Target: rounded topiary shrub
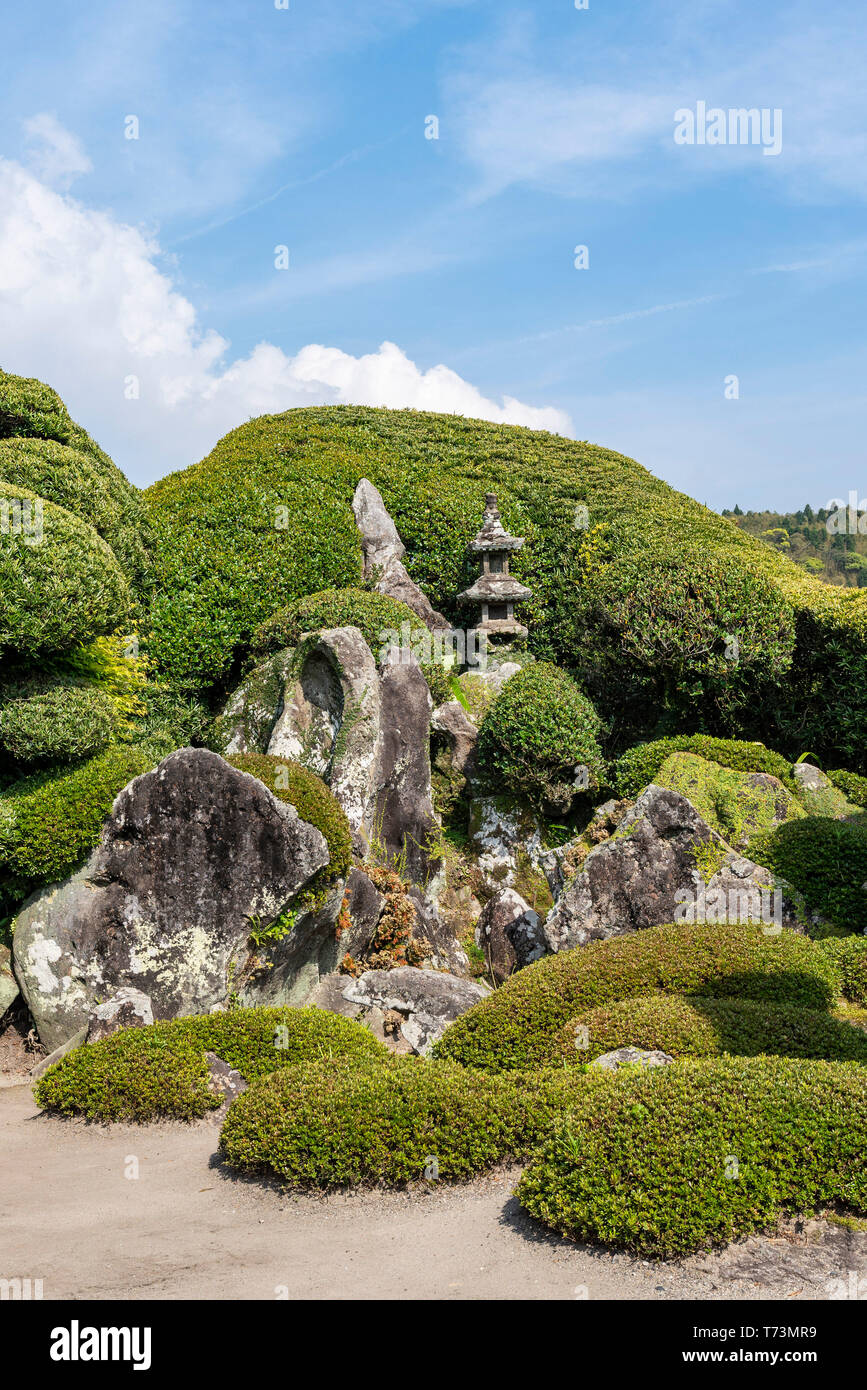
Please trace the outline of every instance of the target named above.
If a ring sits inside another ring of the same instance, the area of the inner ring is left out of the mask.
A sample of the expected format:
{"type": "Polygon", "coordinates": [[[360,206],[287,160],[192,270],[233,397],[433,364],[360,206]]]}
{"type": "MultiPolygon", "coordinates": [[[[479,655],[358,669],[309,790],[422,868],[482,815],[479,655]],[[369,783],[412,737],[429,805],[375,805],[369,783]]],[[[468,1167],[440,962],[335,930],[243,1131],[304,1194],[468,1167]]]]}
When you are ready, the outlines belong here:
{"type": "Polygon", "coordinates": [[[326,1059],[343,1058],[358,1066],[385,1061],[389,1055],[384,1045],[360,1023],[314,1007],[298,1008],[233,1008],[223,1012],[157,1023],[140,1029],[123,1029],[103,1040],[74,1050],[49,1069],[33,1088],[37,1103],[45,1109],[107,1121],[148,1121],[163,1118],[192,1119],[221,1104],[224,1098],[209,1091],[205,1051],[211,1051],[251,1081],[284,1067],[326,1059]]]}
{"type": "Polygon", "coordinates": [[[330,858],[329,865],[318,872],[309,888],[315,892],[338,877],[346,877],[352,865],[352,844],[350,827],[344,811],[322,779],[298,762],[270,755],[249,753],[232,755],[226,759],[231,766],[258,779],[279,799],[293,805],[301,818],[319,829],[327,841],[330,858]]]}
{"type": "Polygon", "coordinates": [[[112,632],[120,625],[129,608],[129,590],[114,553],[89,524],[25,489],[0,481],[0,592],[4,596],[0,612],[0,653],[32,657],[39,653],[63,652],[98,635],[112,632]]]}
{"type": "Polygon", "coordinates": [[[754,835],[771,830],[777,823],[803,818],[808,814],[796,797],[783,786],[768,783],[766,774],[755,775],[720,766],[694,753],[678,752],[669,755],[655,775],[656,784],[685,796],[706,822],[734,848],[745,850],[754,835]]]}
{"type": "Polygon", "coordinates": [[[66,770],[48,769],[16,781],[0,794],[0,872],[28,880],[34,885],[64,879],[85,859],[98,842],[105,821],[119,792],[135,777],[149,771],[153,764],[144,751],[131,746],[114,746],[94,758],[66,770]]]}
{"type": "Polygon", "coordinates": [[[517,1078],[488,1076],[448,1064],[410,1057],[392,1057],[382,1066],[361,1069],[344,1061],[322,1062],[277,1072],[254,1085],[232,1104],[221,1133],[220,1150],[232,1166],[247,1171],[271,1171],[295,1187],[325,1188],[351,1184],[402,1184],[428,1177],[447,1181],[464,1179],[510,1157],[523,1158],[551,1129],[583,1079],[563,1071],[517,1078]]]}
{"type": "Polygon", "coordinates": [[[673,753],[691,753],[725,768],[747,773],[758,772],[768,773],[778,778],[790,792],[797,793],[798,787],[793,775],[791,763],[779,754],[767,749],[763,744],[711,737],[703,734],[676,735],[636,745],[623,754],[614,765],[612,780],[619,796],[633,798],[654,781],[661,767],[673,753]]]}
{"type": "Polygon", "coordinates": [[[477,749],[479,769],[487,781],[497,790],[507,790],[537,801],[572,799],[578,768],[587,767],[589,775],[584,786],[597,786],[603,763],[599,740],[601,723],[590,701],[567,674],[548,662],[533,662],[509,678],[481,723],[477,749]]]}
{"type": "Polygon", "coordinates": [[[867,1062],[867,1033],[820,1010],[743,998],[684,997],[675,995],[645,995],[584,1012],[564,1026],[554,1039],[550,1060],[571,1063],[588,1062],[605,1053],[628,1045],[649,1050],[659,1049],[673,1056],[716,1056],[725,1053],[744,1056],[773,1055],[867,1062]]]}
{"type": "Polygon", "coordinates": [[[821,948],[832,963],[838,974],[842,995],[848,1000],[867,1008],[867,937],[854,935],[845,937],[828,937],[821,941],[821,948]]]}
{"type": "Polygon", "coordinates": [[[758,838],[751,846],[751,855],[794,886],[803,896],[810,908],[819,913],[843,933],[867,932],[867,894],[863,886],[867,878],[867,825],[860,814],[854,821],[845,821],[815,816],[782,825],[758,838]]]}
{"type": "Polygon", "coordinates": [[[867,1214],[867,1175],[862,1158],[867,1137],[867,1088],[860,1064],[771,1058],[728,1058],[677,1063],[667,1068],[590,1078],[582,1092],[576,1092],[567,1121],[528,1166],[516,1192],[526,1211],[571,1239],[598,1241],[661,1259],[680,1256],[774,1226],[780,1218],[838,1205],[857,1214],[867,1214]]]}
{"type": "Polygon", "coordinates": [[[388,596],[362,589],[345,588],[328,590],[307,596],[274,615],[258,627],[253,636],[252,646],[256,655],[263,656],[297,644],[303,634],[324,629],[351,626],[358,628],[378,663],[384,658],[386,647],[392,642],[408,643],[417,656],[436,704],[452,697],[444,666],[431,659],[431,635],[426,625],[409,606],[388,596]]]}
{"type": "Polygon", "coordinates": [[[545,1064],[559,1029],[586,1010],[656,991],[740,997],[826,1010],[838,995],[839,981],[831,962],[817,944],[793,931],[768,934],[759,926],[686,923],[645,929],[544,958],[512,976],[496,993],[475,1005],[448,1028],[434,1050],[438,1056],[491,1071],[518,1070],[545,1064]]]}
{"type": "Polygon", "coordinates": [[[826,774],[835,787],[841,790],[852,805],[863,808],[867,808],[867,778],[844,770],[831,770],[826,774]]]}
{"type": "Polygon", "coordinates": [[[91,757],[108,745],[119,721],[116,705],[107,694],[94,687],[60,684],[42,693],[0,704],[0,746],[16,763],[25,765],[43,762],[64,762],[91,757]]]}

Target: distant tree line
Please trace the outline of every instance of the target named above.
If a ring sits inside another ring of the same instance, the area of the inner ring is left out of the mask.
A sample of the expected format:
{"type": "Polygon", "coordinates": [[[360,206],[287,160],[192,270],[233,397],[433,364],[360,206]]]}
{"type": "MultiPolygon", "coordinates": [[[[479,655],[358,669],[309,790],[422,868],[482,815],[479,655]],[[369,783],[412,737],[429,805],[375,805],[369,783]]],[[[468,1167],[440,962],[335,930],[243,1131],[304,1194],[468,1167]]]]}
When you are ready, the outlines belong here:
{"type": "Polygon", "coordinates": [[[859,513],[857,525],[839,524],[840,513],[828,508],[815,509],[808,504],[803,509],[790,513],[776,513],[769,511],[744,511],[737,505],[731,510],[723,510],[722,514],[746,532],[786,555],[810,573],[831,584],[850,587],[867,587],[867,514],[859,513]]]}

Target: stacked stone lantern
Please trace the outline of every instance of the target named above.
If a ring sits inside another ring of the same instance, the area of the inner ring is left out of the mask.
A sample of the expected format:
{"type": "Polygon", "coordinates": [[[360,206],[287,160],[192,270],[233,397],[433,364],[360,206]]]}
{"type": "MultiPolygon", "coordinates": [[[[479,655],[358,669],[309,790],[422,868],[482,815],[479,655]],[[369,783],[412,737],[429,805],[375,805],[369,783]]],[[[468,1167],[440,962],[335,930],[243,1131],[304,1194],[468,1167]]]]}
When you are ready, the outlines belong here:
{"type": "Polygon", "coordinates": [[[481,558],[481,573],[472,586],[461,593],[459,598],[479,608],[478,617],[470,635],[477,634],[482,640],[482,648],[486,647],[489,638],[504,639],[508,642],[526,637],[528,629],[515,618],[515,606],[533,593],[509,573],[509,557],[523,547],[525,539],[510,535],[502,525],[495,494],[487,494],[482,526],[469,548],[481,558]]]}

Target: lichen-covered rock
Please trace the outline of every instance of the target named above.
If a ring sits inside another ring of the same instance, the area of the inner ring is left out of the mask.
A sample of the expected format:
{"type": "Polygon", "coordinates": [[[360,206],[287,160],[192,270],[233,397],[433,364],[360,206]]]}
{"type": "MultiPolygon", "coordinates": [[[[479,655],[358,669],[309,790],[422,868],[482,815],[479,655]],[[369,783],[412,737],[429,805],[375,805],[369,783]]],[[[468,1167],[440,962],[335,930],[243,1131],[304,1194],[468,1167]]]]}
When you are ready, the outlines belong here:
{"type": "Polygon", "coordinates": [[[122,987],[110,999],[96,1006],[92,1013],[88,1024],[86,1038],[87,1043],[92,1043],[100,1040],[123,1028],[139,1028],[153,1024],[154,1018],[150,998],[141,991],[130,987],[122,987]]]}
{"type": "Polygon", "coordinates": [[[674,1058],[663,1051],[657,1049],[647,1050],[629,1046],[625,1046],[601,1055],[594,1060],[590,1065],[605,1071],[616,1071],[625,1066],[640,1066],[646,1068],[652,1068],[670,1065],[674,1062],[674,1058]]]}
{"type": "Polygon", "coordinates": [[[252,671],[230,697],[221,713],[214,722],[213,743],[215,750],[228,757],[234,754],[264,752],[268,749],[274,727],[282,712],[284,689],[291,670],[293,651],[287,649],[273,654],[252,671]]]}
{"type": "Polygon", "coordinates": [[[818,768],[806,761],[794,765],[793,774],[798,784],[802,801],[809,814],[836,819],[841,819],[858,812],[859,808],[850,804],[844,792],[833,784],[827,776],[818,768]]]}
{"type": "Polygon", "coordinates": [[[504,796],[490,796],[474,799],[470,806],[469,839],[486,886],[492,891],[505,887],[515,888],[527,901],[533,909],[543,915],[550,909],[552,898],[546,878],[540,866],[544,852],[539,821],[530,809],[515,798],[504,796]]]}
{"type": "MultiPolygon", "coordinates": [[[[157,1020],[204,1012],[227,997],[232,972],[244,962],[251,930],[266,928],[290,908],[319,869],[328,863],[327,843],[318,829],[302,821],[293,807],[276,799],[260,781],[237,770],[212,751],[185,748],[167,757],[155,770],[135,779],[118,795],[99,844],[82,870],[64,883],[50,886],[28,901],[17,920],[13,948],[14,970],[45,1047],[54,1049],[87,1023],[96,1005],[122,987],[137,988],[149,997],[157,1020]]],[[[306,959],[302,943],[295,948],[306,959]]]]}
{"type": "Polygon", "coordinates": [[[484,952],[489,973],[499,984],[516,970],[540,958],[547,950],[540,917],[516,891],[509,887],[497,891],[484,907],[475,928],[475,942],[484,952]]]}
{"type": "Polygon", "coordinates": [[[342,992],[347,1000],[364,1008],[377,1008],[384,1013],[393,1010],[401,1016],[401,1033],[417,1054],[426,1055],[450,1023],[491,992],[485,985],[441,972],[405,966],[391,971],[368,971],[356,980],[348,980],[342,992]]]}
{"type": "Polygon", "coordinates": [[[666,759],[655,779],[656,784],[680,793],[691,802],[702,817],[736,849],[745,851],[753,834],[769,831],[787,821],[804,818],[806,811],[776,776],[763,772],[744,772],[724,767],[690,752],[675,752],[666,759]]]}
{"type": "Polygon", "coordinates": [[[12,970],[11,954],[8,948],[0,945],[0,1020],[5,1014],[18,997],[20,991],[12,970]]]}
{"type": "Polygon", "coordinates": [[[429,736],[431,705],[429,689],[417,661],[393,648],[385,660],[381,681],[381,729],[375,778],[377,790],[374,818],[369,830],[382,846],[389,861],[405,863],[407,876],[417,883],[428,882],[435,870],[428,850],[439,829],[432,800],[429,736]]]}
{"type": "Polygon", "coordinates": [[[361,868],[354,866],[349,873],[346,883],[344,906],[349,923],[341,935],[340,942],[342,951],[354,958],[361,957],[372,941],[386,901],[369,876],[361,868]]]}
{"type": "Polygon", "coordinates": [[[469,959],[449,923],[434,902],[416,885],[411,885],[407,895],[414,909],[416,918],[413,936],[426,942],[430,952],[427,960],[434,970],[462,975],[469,971],[469,959]]]}
{"type": "Polygon", "coordinates": [[[681,921],[746,922],[765,923],[769,930],[804,929],[802,907],[786,886],[775,882],[770,872],[736,853],[700,815],[690,801],[676,792],[651,784],[624,816],[614,834],[587,855],[580,871],[558,900],[544,924],[544,934],[549,950],[556,952],[652,926],[681,921]]]}
{"type": "Polygon", "coordinates": [[[402,562],[405,548],[380,493],[368,479],[362,479],[358,484],[353,499],[353,511],[361,539],[363,559],[363,578],[373,582],[378,592],[402,601],[418,615],[432,631],[449,629],[449,624],[442,614],[435,611],[427,598],[410,577],[402,562]]]}

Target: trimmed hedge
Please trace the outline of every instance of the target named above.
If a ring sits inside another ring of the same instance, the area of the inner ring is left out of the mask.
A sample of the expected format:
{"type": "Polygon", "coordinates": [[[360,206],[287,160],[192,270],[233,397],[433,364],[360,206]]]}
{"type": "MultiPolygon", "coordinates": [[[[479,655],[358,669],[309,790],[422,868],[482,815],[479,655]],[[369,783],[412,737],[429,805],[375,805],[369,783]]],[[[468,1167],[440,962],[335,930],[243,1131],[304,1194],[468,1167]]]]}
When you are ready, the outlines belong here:
{"type": "Polygon", "coordinates": [[[496,993],[477,1004],[451,1024],[435,1047],[436,1056],[493,1072],[525,1069],[544,1064],[558,1030],[585,1010],[656,991],[742,997],[820,1009],[828,1008],[838,994],[838,979],[832,964],[815,942],[787,929],[773,936],[757,926],[723,926],[687,923],[650,928],[546,957],[510,977],[496,993]]]}
{"type": "Polygon", "coordinates": [[[833,964],[838,974],[842,994],[849,1001],[867,1007],[867,937],[854,935],[841,938],[827,937],[818,944],[833,964]]]}
{"type": "Polygon", "coordinates": [[[0,480],[0,593],[4,594],[0,615],[0,654],[16,653],[23,656],[60,652],[117,629],[129,610],[129,589],[114,553],[87,523],[24,488],[14,487],[0,480]],[[16,526],[16,516],[27,518],[16,526]]]}
{"type": "Polygon", "coordinates": [[[45,1109],[105,1121],[149,1121],[164,1118],[193,1119],[221,1105],[223,1097],[210,1092],[204,1052],[212,1051],[251,1082],[279,1068],[322,1059],[348,1058],[355,1066],[387,1060],[388,1050],[361,1024],[314,1007],[296,1008],[241,1008],[118,1031],[106,1039],[71,1051],[41,1077],[33,1088],[37,1103],[45,1109]]]}
{"type": "Polygon", "coordinates": [[[50,769],[17,781],[0,793],[0,872],[29,881],[32,886],[63,879],[75,870],[98,843],[104,823],[118,794],[133,778],[151,770],[153,763],[143,750],[130,746],[113,746],[98,756],[68,770],[50,769]]]}
{"type": "Polygon", "coordinates": [[[522,795],[533,801],[564,798],[571,800],[577,766],[587,766],[591,785],[598,785],[603,760],[599,743],[601,723],[594,707],[568,674],[548,662],[532,662],[510,677],[482,720],[477,747],[478,770],[492,786],[522,795]]]}
{"type": "Polygon", "coordinates": [[[661,767],[673,753],[693,753],[722,767],[744,772],[764,772],[776,776],[792,793],[797,793],[798,785],[793,776],[791,762],[759,743],[709,737],[703,734],[672,736],[636,745],[621,756],[614,765],[612,781],[619,796],[633,798],[655,779],[661,767]]]}
{"type": "Polygon", "coordinates": [[[274,615],[256,629],[252,639],[253,652],[260,657],[297,645],[303,634],[325,629],[352,626],[358,628],[378,664],[382,657],[386,633],[394,633],[403,641],[403,630],[407,624],[410,643],[423,641],[418,650],[420,664],[430,687],[435,705],[453,697],[443,666],[423,659],[430,634],[426,625],[408,605],[385,595],[362,589],[350,588],[328,590],[305,597],[274,615]]]}
{"type": "Polygon", "coordinates": [[[260,780],[276,798],[294,806],[302,819],[318,828],[327,841],[330,858],[330,863],[317,873],[309,886],[309,891],[318,894],[337,877],[346,877],[352,865],[352,844],[350,827],[344,811],[322,779],[305,767],[288,759],[262,754],[235,754],[226,759],[233,767],[260,780]]]}
{"type": "MultiPolygon", "coordinates": [[[[727,1053],[743,1056],[773,1055],[867,1062],[867,1033],[824,1012],[790,1004],[777,1004],[745,998],[686,998],[675,995],[648,995],[625,1000],[586,1012],[569,1022],[555,1037],[551,1051],[551,1061],[588,1062],[605,1053],[626,1046],[665,1051],[672,1056],[714,1056],[727,1053]]],[[[867,956],[862,962],[867,973],[867,956]]]]}
{"type": "Polygon", "coordinates": [[[465,1179],[508,1158],[524,1158],[553,1127],[583,1079],[563,1070],[534,1076],[496,1077],[425,1059],[392,1056],[383,1066],[360,1069],[341,1061],[302,1066],[266,1077],[233,1102],[222,1128],[220,1150],[231,1165],[246,1172],[272,1171],[292,1187],[325,1189],[349,1184],[405,1184],[428,1176],[448,1181],[465,1179]]]}
{"type": "Polygon", "coordinates": [[[867,778],[844,770],[831,770],[826,774],[835,787],[842,791],[851,804],[863,808],[867,808],[867,778]]]}
{"type": "Polygon", "coordinates": [[[807,813],[792,793],[782,786],[755,785],[752,779],[768,775],[739,772],[708,761],[694,753],[678,752],[669,755],[655,776],[656,784],[677,792],[687,798],[703,818],[734,848],[745,850],[754,834],[771,830],[778,822],[805,818],[807,813]]]}
{"type": "Polygon", "coordinates": [[[69,684],[60,684],[41,693],[0,704],[0,745],[15,762],[25,765],[47,761],[64,762],[92,757],[108,745],[117,727],[118,712],[110,696],[96,688],[69,684]]]}
{"type": "Polygon", "coordinates": [[[727,1058],[680,1063],[670,1067],[595,1078],[574,1096],[569,1119],[525,1170],[516,1193],[527,1212],[572,1239],[599,1241],[659,1259],[680,1256],[775,1226],[782,1216],[815,1212],[837,1204],[860,1215],[867,1215],[867,1173],[863,1160],[867,1136],[867,1088],[860,1064],[768,1058],[744,1059],[727,1058]]]}
{"type": "Polygon", "coordinates": [[[758,837],[751,845],[751,855],[793,885],[803,896],[810,908],[818,912],[843,933],[862,933],[867,931],[867,842],[867,818],[860,816],[851,822],[811,815],[804,820],[784,824],[758,837]]]}

